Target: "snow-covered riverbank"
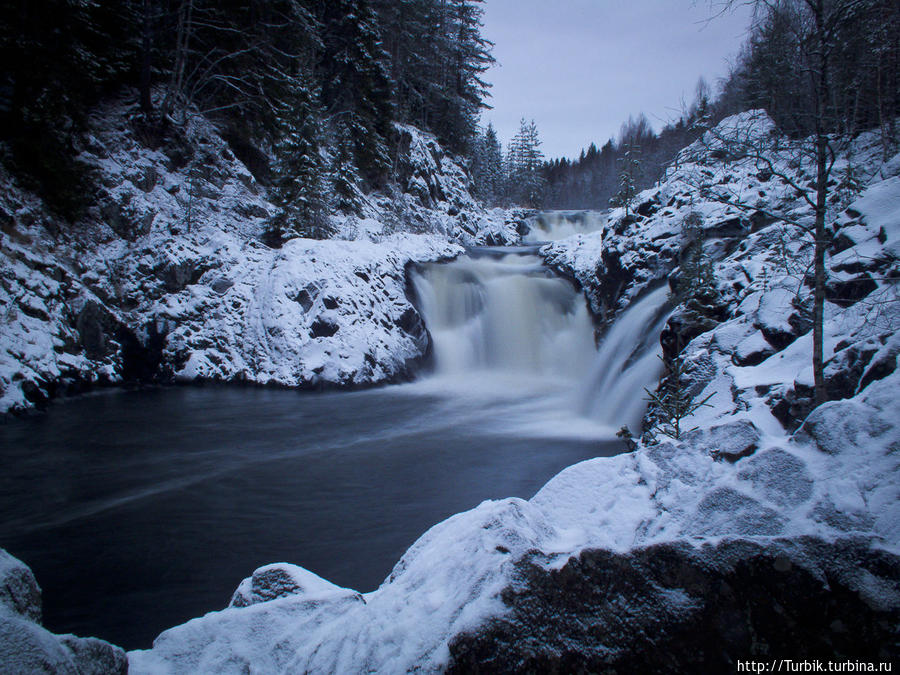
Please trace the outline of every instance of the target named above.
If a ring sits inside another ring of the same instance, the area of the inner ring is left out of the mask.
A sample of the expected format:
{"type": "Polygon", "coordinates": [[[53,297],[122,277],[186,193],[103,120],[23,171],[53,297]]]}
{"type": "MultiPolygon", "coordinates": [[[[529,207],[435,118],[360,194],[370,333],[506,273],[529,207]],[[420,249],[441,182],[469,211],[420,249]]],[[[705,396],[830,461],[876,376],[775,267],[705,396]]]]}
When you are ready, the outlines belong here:
{"type": "Polygon", "coordinates": [[[103,189],[83,219],[75,227],[61,223],[9,174],[1,174],[0,217],[5,224],[0,235],[0,309],[5,319],[0,326],[0,412],[21,411],[91,385],[138,379],[209,379],[289,386],[362,385],[407,378],[409,364],[424,354],[428,338],[406,294],[406,265],[451,257],[462,251],[458,244],[508,242],[517,239],[516,224],[504,211],[485,212],[471,197],[466,173],[431,137],[407,126],[399,131],[407,146],[394,194],[360,195],[361,215],[332,217],[335,240],[294,240],[275,250],[260,241],[273,207],[263,189],[208,122],[197,116],[190,121],[182,137],[171,138],[152,150],[142,144],[128,119],[132,112],[125,103],[98,109],[80,157],[96,173],[103,189]],[[194,147],[195,158],[187,164],[185,146],[194,147]]]}
{"type": "MultiPolygon", "coordinates": [[[[850,304],[827,303],[828,376],[834,400],[806,415],[798,401],[810,383],[810,329],[792,320],[794,280],[777,259],[778,223],[751,223],[717,201],[690,200],[682,173],[642,195],[642,216],[630,223],[614,212],[605,232],[558,242],[544,250],[552,263],[566,267],[583,283],[595,309],[610,316],[676,265],[679,243],[676,235],[688,207],[703,214],[725,314],[707,324],[677,314],[669,329],[687,337],[688,386],[711,401],[690,422],[698,427],[678,441],[646,437],[633,454],[582,462],[560,473],[530,500],[493,500],[432,527],[404,556],[378,591],[363,595],[330,586],[289,565],[263,569],[242,584],[241,604],[164,632],[150,650],[129,654],[135,672],[237,671],[250,664],[278,672],[429,671],[487,664],[500,671],[562,667],[569,661],[611,667],[654,664],[625,648],[651,631],[672,648],[671,667],[687,667],[698,660],[726,665],[730,654],[778,648],[801,617],[818,610],[827,619],[811,648],[832,648],[836,653],[872,656],[890,632],[873,631],[865,639],[853,630],[893,619],[900,604],[900,458],[896,324],[896,264],[900,234],[900,158],[881,165],[864,137],[859,152],[869,152],[869,187],[837,220],[837,231],[850,245],[832,249],[829,263],[833,276],[869,274],[876,287],[850,304]],[[719,600],[710,579],[789,603],[780,617],[754,611],[741,601],[719,600]],[[648,584],[616,586],[615,596],[583,591],[607,578],[611,566],[648,584]],[[716,633],[702,645],[722,652],[704,655],[695,639],[675,650],[674,635],[701,635],[713,625],[716,633]],[[591,623],[617,626],[611,634],[585,629],[591,623]],[[827,608],[849,607],[845,615],[827,608]]],[[[724,188],[740,186],[750,168],[708,161],[702,167],[721,174],[724,188]]],[[[786,188],[749,186],[779,201],[791,198],[786,188]]]]}

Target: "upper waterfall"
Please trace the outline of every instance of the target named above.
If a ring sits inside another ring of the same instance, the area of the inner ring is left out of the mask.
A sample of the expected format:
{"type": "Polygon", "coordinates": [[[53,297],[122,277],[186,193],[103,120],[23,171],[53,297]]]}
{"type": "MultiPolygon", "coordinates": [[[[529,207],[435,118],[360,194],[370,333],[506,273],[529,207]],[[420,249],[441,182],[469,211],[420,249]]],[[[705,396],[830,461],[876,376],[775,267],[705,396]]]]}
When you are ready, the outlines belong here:
{"type": "Polygon", "coordinates": [[[528,233],[522,238],[525,243],[533,243],[554,241],[578,234],[584,234],[597,231],[603,226],[606,220],[606,211],[550,211],[540,213],[526,220],[529,229],[528,233]]]}

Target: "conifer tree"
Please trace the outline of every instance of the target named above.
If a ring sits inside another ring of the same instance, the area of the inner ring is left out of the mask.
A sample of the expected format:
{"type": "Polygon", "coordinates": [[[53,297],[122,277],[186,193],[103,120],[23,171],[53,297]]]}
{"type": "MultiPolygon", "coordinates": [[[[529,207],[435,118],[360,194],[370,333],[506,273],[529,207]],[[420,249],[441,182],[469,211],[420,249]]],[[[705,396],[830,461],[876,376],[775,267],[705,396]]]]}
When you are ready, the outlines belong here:
{"type": "Polygon", "coordinates": [[[353,147],[349,132],[343,128],[339,128],[336,144],[336,151],[332,159],[331,168],[331,181],[335,199],[334,206],[343,213],[358,213],[360,206],[358,195],[360,179],[355,167],[353,153],[353,147]]]}
{"type": "Polygon", "coordinates": [[[322,133],[320,127],[320,114],[316,90],[308,72],[300,72],[294,77],[289,96],[278,108],[278,138],[275,146],[276,162],[276,175],[273,187],[273,200],[279,209],[272,223],[272,238],[288,239],[296,237],[324,238],[330,233],[326,213],[325,185],[324,180],[325,167],[321,152],[322,133]]]}
{"type": "Polygon", "coordinates": [[[507,158],[507,174],[511,189],[511,196],[514,201],[526,206],[537,208],[542,202],[545,183],[542,173],[543,155],[540,149],[541,143],[535,121],[527,122],[523,117],[520,122],[520,129],[511,141],[509,146],[507,158]]]}
{"type": "Polygon", "coordinates": [[[620,162],[621,168],[619,176],[619,190],[610,201],[610,205],[624,207],[626,218],[630,215],[631,206],[637,193],[636,180],[640,167],[640,148],[636,146],[627,146],[620,162]]]}
{"type": "Polygon", "coordinates": [[[489,205],[495,205],[499,203],[503,188],[503,164],[501,146],[494,127],[489,123],[483,134],[478,135],[474,144],[472,159],[472,175],[474,187],[477,196],[489,205]]]}
{"type": "Polygon", "coordinates": [[[388,177],[391,165],[388,147],[393,116],[390,81],[388,70],[388,56],[384,51],[377,19],[368,0],[331,0],[322,7],[322,24],[324,48],[319,67],[322,73],[322,93],[328,116],[336,120],[342,127],[351,146],[356,166],[369,184],[375,186],[382,184],[388,177]]]}

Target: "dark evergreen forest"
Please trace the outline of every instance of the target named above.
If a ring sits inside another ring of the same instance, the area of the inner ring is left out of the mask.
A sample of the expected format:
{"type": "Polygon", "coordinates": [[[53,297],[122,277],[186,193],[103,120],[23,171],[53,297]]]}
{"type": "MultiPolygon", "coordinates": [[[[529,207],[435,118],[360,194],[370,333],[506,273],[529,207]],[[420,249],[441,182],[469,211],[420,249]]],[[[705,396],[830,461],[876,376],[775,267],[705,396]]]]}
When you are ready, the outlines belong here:
{"type": "Polygon", "coordinates": [[[50,0],[3,0],[0,30],[0,135],[10,148],[2,161],[18,175],[24,176],[61,215],[75,219],[90,188],[90,175],[77,161],[77,144],[91,106],[111,95],[132,90],[136,105],[133,123],[151,145],[178,131],[190,115],[202,114],[216,123],[236,154],[273,193],[282,211],[273,223],[274,239],[298,234],[326,236],[315,227],[327,206],[352,211],[356,191],[378,188],[390,180],[398,149],[395,124],[408,123],[435,134],[444,147],[457,154],[468,153],[488,90],[481,76],[491,63],[490,44],[481,35],[482,0],[50,0]]]}

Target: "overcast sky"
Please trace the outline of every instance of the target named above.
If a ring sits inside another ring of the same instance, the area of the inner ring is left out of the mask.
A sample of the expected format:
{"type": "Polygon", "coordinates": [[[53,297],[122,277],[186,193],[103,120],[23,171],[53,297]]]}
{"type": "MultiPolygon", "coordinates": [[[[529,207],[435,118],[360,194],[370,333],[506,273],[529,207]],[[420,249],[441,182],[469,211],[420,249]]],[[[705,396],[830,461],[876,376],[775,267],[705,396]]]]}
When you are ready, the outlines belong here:
{"type": "Polygon", "coordinates": [[[484,35],[496,44],[493,53],[498,63],[485,74],[492,86],[490,103],[495,109],[484,112],[483,121],[493,123],[504,145],[517,132],[520,118],[535,119],[547,158],[576,155],[593,141],[600,145],[616,134],[628,115],[644,112],[657,130],[670,119],[677,118],[681,100],[692,101],[696,83],[701,74],[712,84],[728,71],[728,60],[736,54],[743,40],[750,13],[745,7],[706,22],[714,11],[706,0],[485,0],[484,35]]]}

